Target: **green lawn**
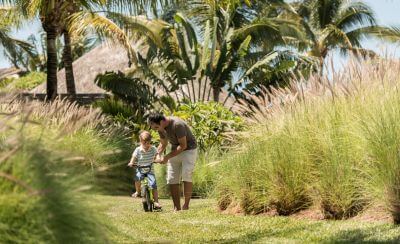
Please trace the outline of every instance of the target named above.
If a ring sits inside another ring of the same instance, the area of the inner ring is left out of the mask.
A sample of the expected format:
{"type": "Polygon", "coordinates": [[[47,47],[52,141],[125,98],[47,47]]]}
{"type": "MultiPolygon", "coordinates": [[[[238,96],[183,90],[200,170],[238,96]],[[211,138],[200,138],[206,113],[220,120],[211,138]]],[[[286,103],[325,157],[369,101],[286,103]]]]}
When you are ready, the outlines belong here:
{"type": "Polygon", "coordinates": [[[317,221],[301,220],[284,217],[245,216],[221,214],[215,208],[215,200],[193,200],[190,211],[172,212],[171,200],[161,200],[165,211],[157,213],[144,213],[141,209],[141,204],[140,200],[127,197],[103,196],[96,196],[88,203],[97,211],[106,215],[105,221],[109,227],[111,242],[116,243],[141,243],[145,242],[158,243],[248,243],[252,242],[261,243],[295,243],[326,242],[342,243],[367,242],[374,243],[379,242],[400,243],[400,228],[390,224],[378,223],[366,223],[358,221],[317,221]]]}

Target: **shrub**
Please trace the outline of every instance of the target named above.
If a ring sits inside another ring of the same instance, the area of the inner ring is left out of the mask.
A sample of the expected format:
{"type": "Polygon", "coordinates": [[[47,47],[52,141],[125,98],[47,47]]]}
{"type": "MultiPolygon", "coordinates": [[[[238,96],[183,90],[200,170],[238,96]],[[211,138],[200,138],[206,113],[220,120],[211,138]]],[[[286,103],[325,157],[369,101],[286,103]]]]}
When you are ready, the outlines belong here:
{"type": "Polygon", "coordinates": [[[6,89],[6,91],[21,90],[30,90],[36,87],[46,81],[46,74],[42,72],[30,72],[25,75],[18,78],[6,79],[0,82],[0,89],[6,89]]]}
{"type": "Polygon", "coordinates": [[[400,128],[399,124],[400,116],[400,101],[397,86],[391,94],[381,93],[380,99],[380,103],[374,104],[369,104],[368,111],[363,114],[362,127],[366,137],[368,152],[368,161],[366,162],[368,166],[365,170],[366,177],[366,181],[365,185],[367,189],[368,195],[373,201],[383,203],[391,214],[393,218],[394,223],[400,224],[400,137],[400,128]]]}
{"type": "MultiPolygon", "coordinates": [[[[181,104],[172,114],[188,122],[192,129],[197,141],[200,150],[206,150],[214,147],[222,149],[231,145],[235,140],[234,134],[244,128],[244,124],[241,118],[220,104],[212,102],[203,103],[202,101],[197,103],[181,104]]],[[[167,110],[165,114],[170,114],[167,110]]]]}
{"type": "MultiPolygon", "coordinates": [[[[90,130],[90,125],[89,121],[95,117],[96,113],[88,114],[87,110],[83,111],[79,109],[69,111],[69,114],[81,115],[73,118],[56,118],[55,113],[62,114],[63,109],[56,104],[44,106],[40,103],[25,104],[13,103],[1,103],[0,108],[1,113],[0,154],[2,161],[0,165],[0,243],[74,243],[78,242],[97,243],[107,241],[102,224],[101,218],[86,206],[84,192],[93,185],[93,174],[96,170],[92,160],[95,154],[84,157],[80,160],[74,159],[78,150],[86,151],[78,145],[80,140],[72,141],[76,144],[67,144],[75,133],[82,130],[81,125],[90,130]],[[76,149],[70,149],[73,145],[76,149]]],[[[64,104],[67,110],[73,108],[64,104]]],[[[96,150],[92,140],[92,150],[96,150]]],[[[86,141],[80,143],[82,147],[86,141]]]]}
{"type": "Polygon", "coordinates": [[[290,214],[313,203],[320,207],[326,218],[341,219],[354,216],[371,204],[385,203],[395,223],[400,223],[400,159],[399,155],[400,139],[400,101],[398,91],[399,63],[381,60],[351,66],[345,74],[335,74],[332,81],[326,77],[314,77],[305,84],[294,82],[289,89],[279,89],[268,92],[265,97],[255,101],[260,101],[259,109],[251,105],[243,112],[252,116],[252,121],[264,121],[247,132],[249,139],[244,141],[242,151],[223,161],[218,170],[220,175],[216,181],[216,191],[220,209],[228,209],[232,206],[239,206],[244,213],[257,213],[274,208],[282,215],[290,214]]]}

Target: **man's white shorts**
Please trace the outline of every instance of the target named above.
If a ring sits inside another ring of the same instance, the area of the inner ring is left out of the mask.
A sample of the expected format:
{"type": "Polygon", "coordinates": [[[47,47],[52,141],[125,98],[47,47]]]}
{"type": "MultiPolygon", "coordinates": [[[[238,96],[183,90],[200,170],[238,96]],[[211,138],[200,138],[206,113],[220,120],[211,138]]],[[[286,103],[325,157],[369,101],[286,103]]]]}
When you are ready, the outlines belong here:
{"type": "Polygon", "coordinates": [[[197,156],[197,149],[192,149],[194,150],[186,150],[174,157],[169,160],[167,166],[167,184],[180,184],[181,178],[182,176],[182,181],[188,182],[192,182],[192,175],[194,170],[196,158],[197,156]]]}

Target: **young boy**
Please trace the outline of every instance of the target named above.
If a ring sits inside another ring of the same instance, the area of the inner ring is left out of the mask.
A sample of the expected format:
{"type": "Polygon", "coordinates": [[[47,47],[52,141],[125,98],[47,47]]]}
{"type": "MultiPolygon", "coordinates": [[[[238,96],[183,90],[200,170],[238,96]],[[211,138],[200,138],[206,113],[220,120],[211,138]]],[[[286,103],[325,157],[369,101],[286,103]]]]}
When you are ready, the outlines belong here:
{"type": "MultiPolygon", "coordinates": [[[[152,165],[151,172],[147,174],[149,183],[153,190],[153,194],[155,203],[154,204],[155,208],[162,208],[158,201],[158,194],[153,164],[154,160],[157,155],[157,149],[151,145],[151,138],[152,140],[151,134],[147,131],[142,131],[139,136],[140,142],[141,145],[135,149],[132,155],[130,163],[127,165],[131,167],[136,166],[145,166],[152,165]]],[[[136,192],[133,195],[133,197],[140,197],[140,180],[142,180],[144,176],[140,172],[138,168],[136,168],[135,183],[136,192]]]]}

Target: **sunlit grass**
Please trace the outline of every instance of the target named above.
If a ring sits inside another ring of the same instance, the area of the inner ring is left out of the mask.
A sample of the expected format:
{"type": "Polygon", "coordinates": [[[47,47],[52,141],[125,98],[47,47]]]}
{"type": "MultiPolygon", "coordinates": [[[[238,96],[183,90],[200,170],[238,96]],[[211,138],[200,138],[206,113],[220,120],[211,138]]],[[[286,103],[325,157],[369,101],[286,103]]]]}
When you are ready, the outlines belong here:
{"type": "Polygon", "coordinates": [[[94,196],[89,202],[92,208],[104,214],[103,218],[108,224],[108,231],[113,243],[141,243],[145,242],[168,243],[249,243],[253,242],[266,243],[278,243],[343,242],[359,242],[363,241],[380,242],[400,242],[400,227],[382,223],[365,223],[351,220],[345,221],[321,221],[301,220],[285,217],[251,216],[222,214],[215,208],[216,202],[212,200],[192,200],[190,211],[172,212],[172,200],[160,200],[165,211],[153,213],[142,212],[140,200],[127,197],[94,196]]]}

